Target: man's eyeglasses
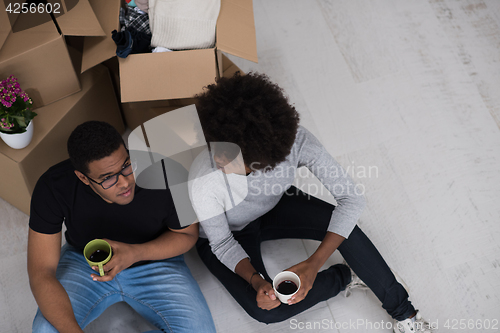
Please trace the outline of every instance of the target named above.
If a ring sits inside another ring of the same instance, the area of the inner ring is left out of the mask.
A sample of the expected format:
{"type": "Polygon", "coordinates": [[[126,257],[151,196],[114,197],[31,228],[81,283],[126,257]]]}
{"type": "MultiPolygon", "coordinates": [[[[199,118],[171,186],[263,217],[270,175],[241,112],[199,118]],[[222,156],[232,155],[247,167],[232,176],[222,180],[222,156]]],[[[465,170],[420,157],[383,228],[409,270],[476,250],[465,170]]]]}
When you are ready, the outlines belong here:
{"type": "Polygon", "coordinates": [[[135,161],[123,166],[121,171],[113,175],[108,176],[101,182],[100,183],[94,180],[88,176],[86,175],[87,178],[93,182],[99,185],[104,189],[106,190],[110,188],[116,184],[120,175],[126,177],[132,174],[137,168],[137,164],[135,161]]]}

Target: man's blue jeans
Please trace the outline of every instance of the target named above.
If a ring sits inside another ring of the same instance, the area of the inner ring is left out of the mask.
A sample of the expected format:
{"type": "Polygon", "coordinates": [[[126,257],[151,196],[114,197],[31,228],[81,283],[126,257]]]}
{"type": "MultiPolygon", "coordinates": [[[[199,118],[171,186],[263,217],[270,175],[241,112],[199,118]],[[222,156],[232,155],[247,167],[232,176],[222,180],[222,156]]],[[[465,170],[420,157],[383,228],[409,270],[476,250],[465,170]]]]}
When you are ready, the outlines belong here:
{"type": "MultiPolygon", "coordinates": [[[[287,238],[310,239],[322,241],[326,234],[334,206],[317,198],[306,194],[292,186],[282,197],[274,208],[239,231],[234,231],[233,235],[250,257],[251,262],[255,269],[263,274],[268,281],[272,282],[263,264],[260,246],[262,241],[287,238]]],[[[208,240],[200,237],[196,245],[200,257],[205,264],[250,316],[261,322],[268,323],[280,322],[290,318],[321,302],[337,295],[351,280],[351,274],[348,267],[340,264],[332,266],[318,273],[312,288],[304,300],[291,306],[281,305],[269,311],[258,308],[256,300],[256,291],[243,279],[223,265],[212,252],[208,240]]],[[[370,288],[380,300],[384,309],[396,320],[404,320],[415,312],[404,288],[396,279],[380,254],[365,234],[356,226],[350,235],[338,248],[343,257],[353,270],[370,288]]]]}
{"type": "MultiPolygon", "coordinates": [[[[95,273],[90,267],[81,252],[66,244],[62,249],[56,275],[68,294],[77,321],[82,328],[98,317],[108,306],[124,300],[142,316],[164,332],[215,332],[215,327],[208,307],[204,297],[197,283],[190,273],[182,255],[172,258],[153,262],[123,270],[111,282],[98,282],[91,279],[90,274],[95,273]]],[[[33,324],[33,333],[58,332],[44,317],[38,309],[33,324]]]]}

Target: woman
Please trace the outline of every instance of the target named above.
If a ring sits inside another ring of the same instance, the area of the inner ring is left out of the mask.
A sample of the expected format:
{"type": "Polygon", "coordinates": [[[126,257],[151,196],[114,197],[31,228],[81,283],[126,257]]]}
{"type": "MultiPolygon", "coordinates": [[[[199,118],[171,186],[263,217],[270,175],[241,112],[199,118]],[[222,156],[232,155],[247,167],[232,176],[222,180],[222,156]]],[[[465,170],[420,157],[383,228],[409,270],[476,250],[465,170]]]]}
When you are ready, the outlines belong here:
{"type": "Polygon", "coordinates": [[[269,80],[265,75],[253,73],[243,76],[237,73],[231,78],[220,78],[216,84],[209,85],[203,93],[197,96],[197,109],[205,136],[210,148],[197,156],[190,171],[191,184],[190,197],[201,225],[197,249],[201,259],[250,316],[261,322],[271,323],[285,320],[337,294],[348,287],[354,275],[347,265],[339,264],[318,272],[331,254],[338,249],[348,264],[359,277],[351,286],[360,285],[359,278],[365,282],[382,302],[383,306],[402,328],[401,332],[411,332],[416,320],[424,333],[424,323],[408,299],[407,291],[396,280],[390,269],[371,242],[356,224],[366,204],[362,193],[349,176],[311,133],[299,125],[299,116],[294,107],[290,105],[281,88],[269,80]],[[314,239],[322,242],[317,250],[308,259],[288,268],[300,277],[301,287],[289,302],[289,306],[283,306],[276,297],[261,257],[260,242],[280,238],[314,239]],[[292,186],[297,168],[306,166],[333,195],[337,202],[335,206],[308,195],[292,186]]]}

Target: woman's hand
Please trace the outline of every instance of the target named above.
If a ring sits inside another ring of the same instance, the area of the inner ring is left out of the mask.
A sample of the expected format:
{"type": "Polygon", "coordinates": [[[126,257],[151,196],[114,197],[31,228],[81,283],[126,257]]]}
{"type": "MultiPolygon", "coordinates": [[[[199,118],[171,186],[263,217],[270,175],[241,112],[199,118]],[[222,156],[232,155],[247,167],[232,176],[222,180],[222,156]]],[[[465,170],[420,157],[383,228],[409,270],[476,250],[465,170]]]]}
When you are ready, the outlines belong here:
{"type": "Polygon", "coordinates": [[[314,283],[318,271],[317,267],[306,260],[295,265],[285,270],[290,271],[295,273],[299,276],[301,285],[297,293],[291,297],[288,301],[289,305],[295,304],[301,301],[305,298],[312,287],[314,283]]]}
{"type": "Polygon", "coordinates": [[[255,281],[252,283],[252,287],[257,291],[257,295],[256,299],[258,307],[265,310],[270,310],[278,307],[281,303],[277,298],[274,292],[272,285],[267,281],[258,276],[258,279],[254,278],[255,281]]]}

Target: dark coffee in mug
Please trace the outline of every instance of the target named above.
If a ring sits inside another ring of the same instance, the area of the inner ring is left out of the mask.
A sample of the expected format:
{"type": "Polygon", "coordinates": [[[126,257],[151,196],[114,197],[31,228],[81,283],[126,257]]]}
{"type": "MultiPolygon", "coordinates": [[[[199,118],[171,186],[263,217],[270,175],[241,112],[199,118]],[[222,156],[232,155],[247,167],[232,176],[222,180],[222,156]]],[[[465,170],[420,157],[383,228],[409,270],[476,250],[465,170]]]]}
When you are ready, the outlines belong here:
{"type": "Polygon", "coordinates": [[[296,284],[292,281],[290,280],[286,280],[278,284],[277,290],[280,294],[287,295],[289,295],[295,293],[297,290],[298,289],[296,284]]]}
{"type": "Polygon", "coordinates": [[[98,249],[91,254],[88,259],[93,262],[97,262],[96,263],[100,262],[104,260],[109,256],[109,252],[106,252],[108,251],[98,249]]]}

